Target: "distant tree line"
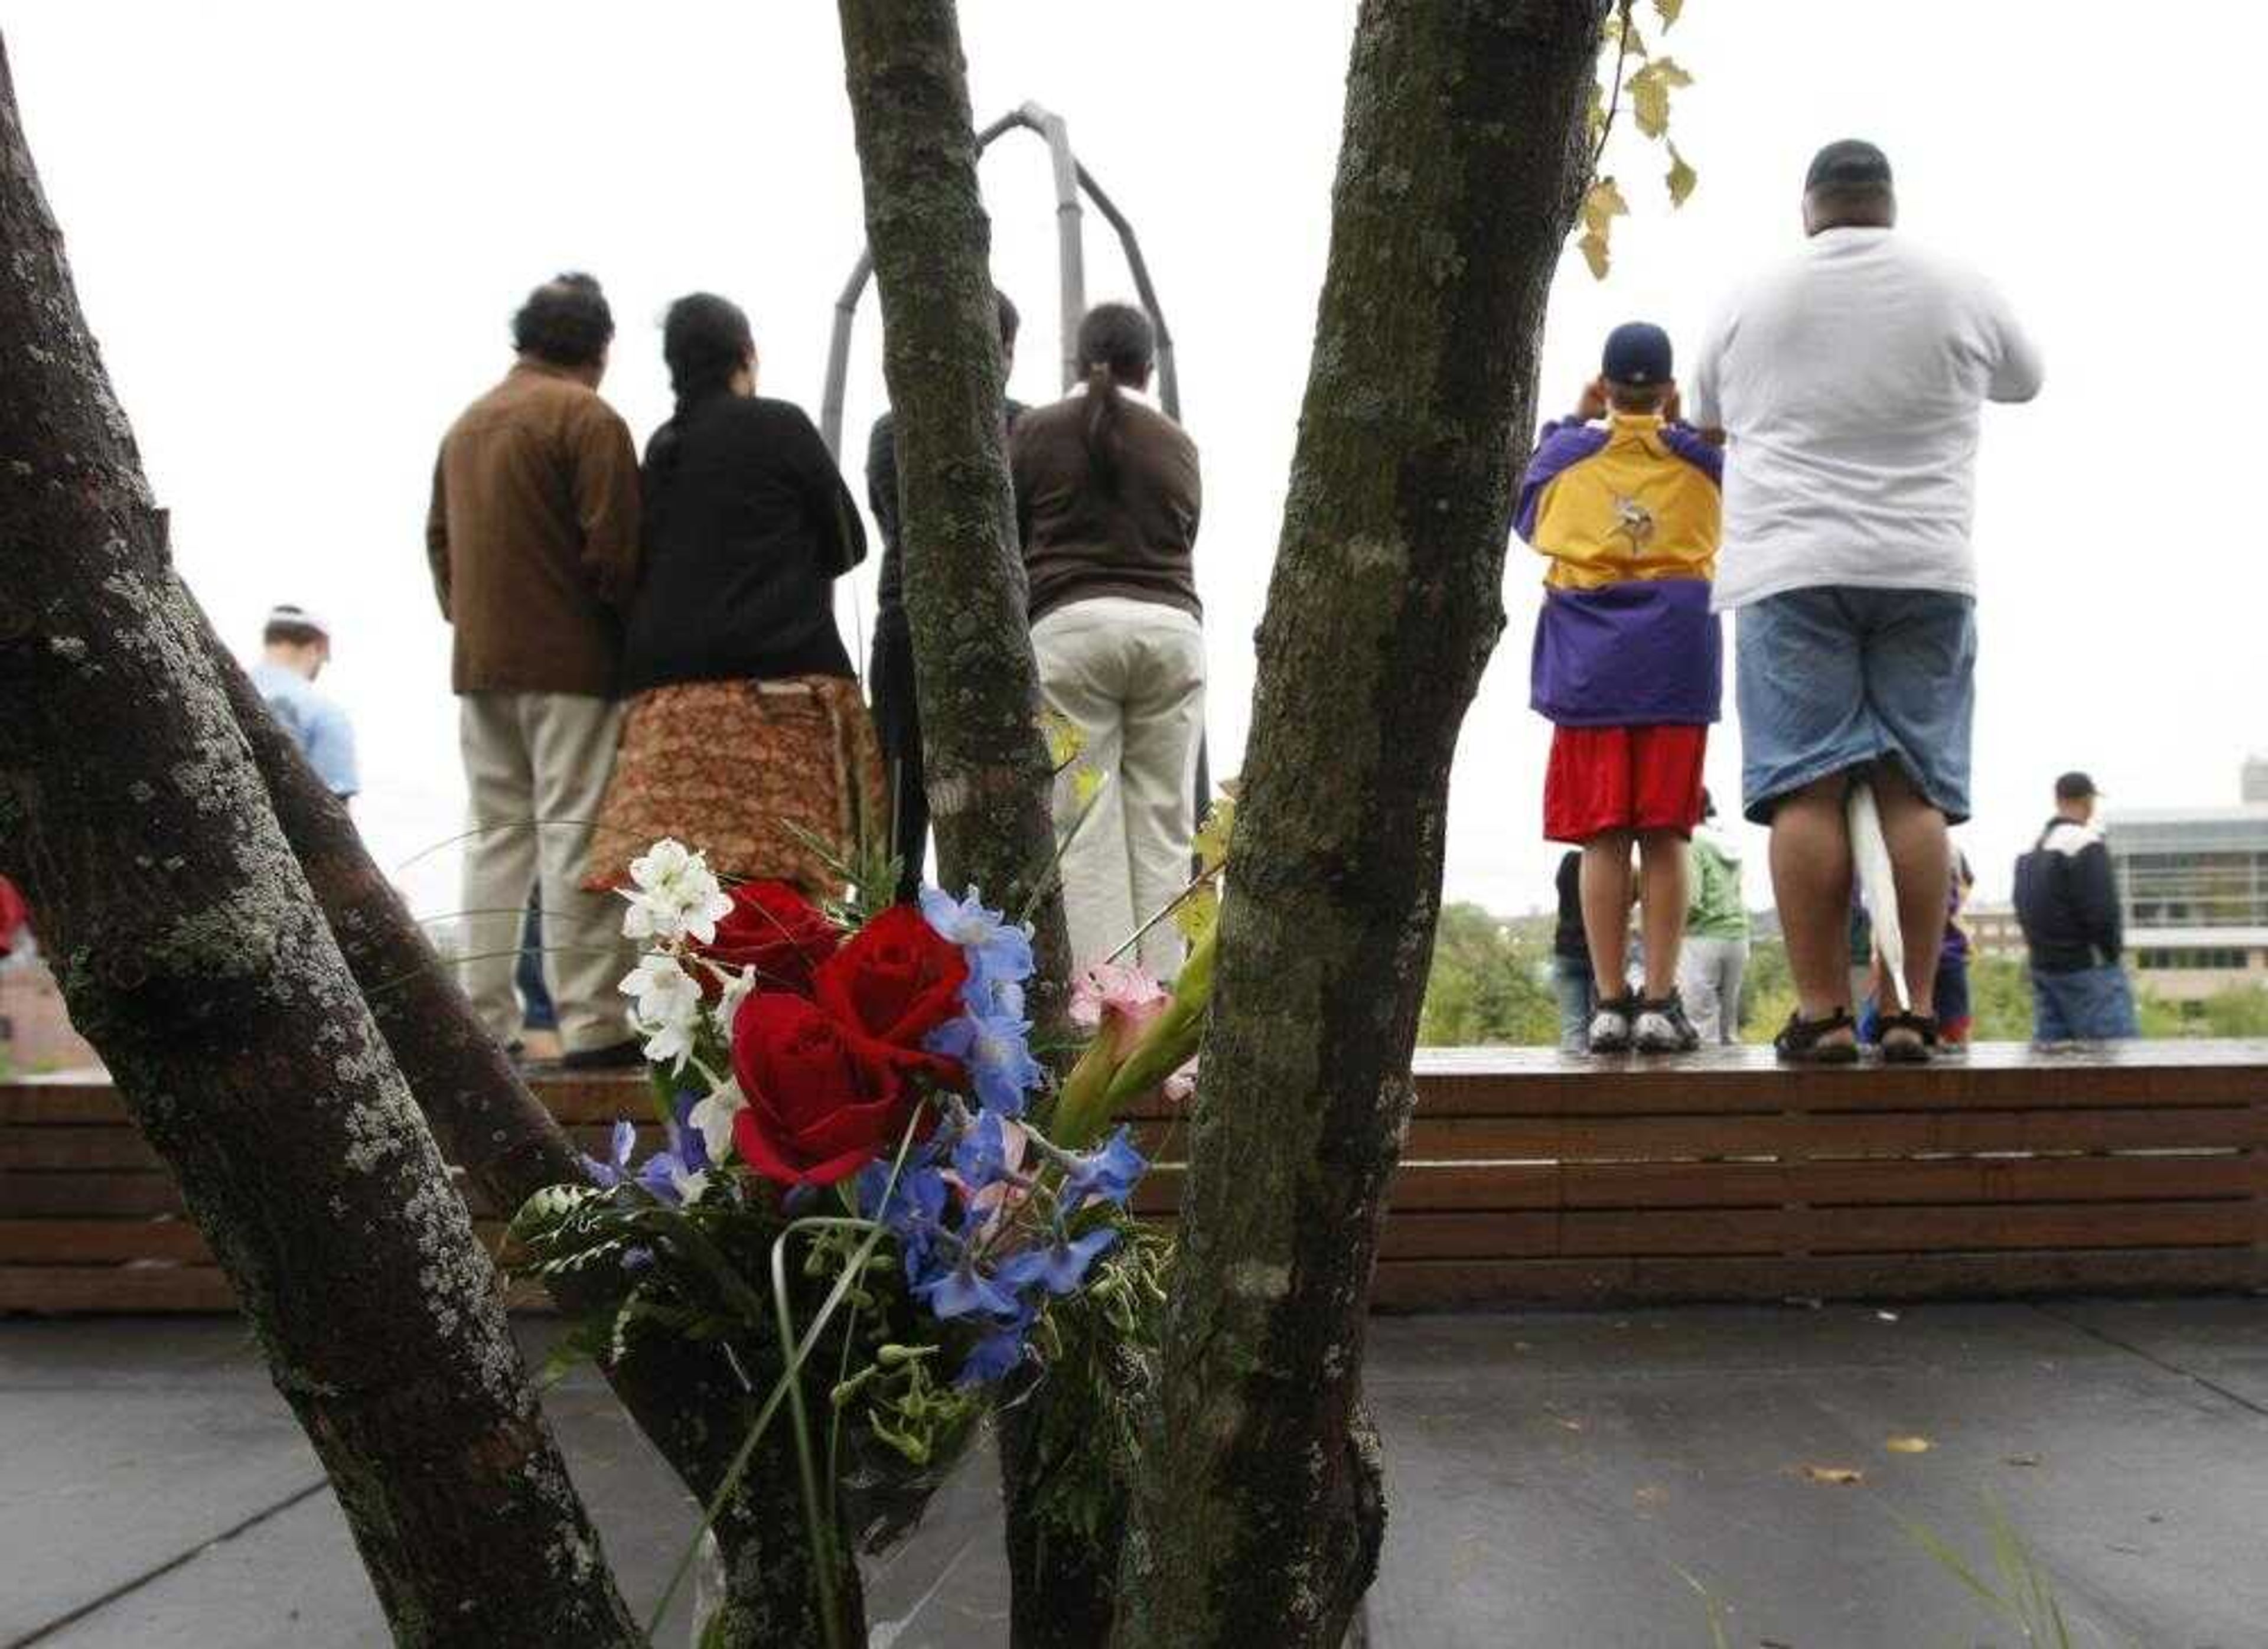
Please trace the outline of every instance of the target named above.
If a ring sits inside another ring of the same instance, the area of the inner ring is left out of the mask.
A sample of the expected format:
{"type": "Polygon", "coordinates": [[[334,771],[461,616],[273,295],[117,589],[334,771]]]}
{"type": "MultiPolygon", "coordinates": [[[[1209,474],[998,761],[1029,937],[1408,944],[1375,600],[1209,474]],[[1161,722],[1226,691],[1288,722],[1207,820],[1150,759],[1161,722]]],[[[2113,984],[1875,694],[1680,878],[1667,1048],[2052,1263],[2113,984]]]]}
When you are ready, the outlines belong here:
{"type": "MultiPolygon", "coordinates": [[[[1446,905],[1440,916],[1420,1028],[1422,1045],[1551,1046],[1557,1041],[1557,1012],[1550,979],[1550,922],[1542,916],[1504,919],[1471,902],[1446,905]]],[[[2146,1038],[2268,1038],[2268,989],[2235,984],[2198,1002],[2178,1003],[2156,996],[2143,983],[2136,992],[2142,1035],[2146,1038]]],[[[2033,1010],[2025,963],[2014,957],[1978,957],[1970,963],[1976,1042],[2026,1042],[2033,1033],[2033,1010]]],[[[1741,997],[1742,1040],[1762,1043],[1786,1020],[1795,1000],[1784,947],[1777,938],[1754,943],[1741,997]]]]}

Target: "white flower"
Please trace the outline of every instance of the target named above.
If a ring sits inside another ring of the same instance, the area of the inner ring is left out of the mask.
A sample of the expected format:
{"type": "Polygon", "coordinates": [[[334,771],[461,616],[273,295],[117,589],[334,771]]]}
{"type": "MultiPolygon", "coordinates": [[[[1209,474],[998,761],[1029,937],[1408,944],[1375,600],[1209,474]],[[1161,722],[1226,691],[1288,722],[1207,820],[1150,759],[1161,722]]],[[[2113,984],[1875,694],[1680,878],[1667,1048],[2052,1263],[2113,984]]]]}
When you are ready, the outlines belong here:
{"type": "Polygon", "coordinates": [[[659,953],[644,956],[631,973],[620,981],[619,992],[635,997],[634,1015],[641,1020],[674,1024],[697,1018],[701,997],[700,985],[674,957],[659,953]]]}
{"type": "Polygon", "coordinates": [[[696,1048],[696,1021],[666,1022],[640,1021],[633,1015],[632,1027],[645,1040],[644,1051],[648,1061],[654,1064],[667,1064],[674,1074],[680,1072],[696,1048]]]}
{"type": "Polygon", "coordinates": [[[631,1028],[644,1039],[646,1059],[680,1071],[694,1049],[700,1027],[701,994],[699,985],[673,956],[652,953],[641,959],[636,968],[621,981],[617,990],[636,998],[628,1017],[631,1028]]]}
{"type": "Polygon", "coordinates": [[[739,975],[725,982],[720,999],[711,1011],[712,1022],[718,1031],[729,1043],[732,1038],[733,1020],[741,1004],[756,990],[758,983],[755,968],[751,965],[743,967],[739,975]]]}
{"type": "Polygon", "coordinates": [[[619,890],[630,905],[623,920],[623,934],[631,939],[668,943],[688,937],[703,945],[714,941],[717,922],[733,908],[700,851],[690,851],[674,839],[666,838],[630,863],[630,872],[635,888],[619,890]]]}
{"type": "Polygon", "coordinates": [[[692,1108],[687,1121],[702,1133],[710,1160],[713,1163],[725,1162],[733,1144],[733,1119],[747,1104],[735,1080],[728,1079],[692,1108]]]}

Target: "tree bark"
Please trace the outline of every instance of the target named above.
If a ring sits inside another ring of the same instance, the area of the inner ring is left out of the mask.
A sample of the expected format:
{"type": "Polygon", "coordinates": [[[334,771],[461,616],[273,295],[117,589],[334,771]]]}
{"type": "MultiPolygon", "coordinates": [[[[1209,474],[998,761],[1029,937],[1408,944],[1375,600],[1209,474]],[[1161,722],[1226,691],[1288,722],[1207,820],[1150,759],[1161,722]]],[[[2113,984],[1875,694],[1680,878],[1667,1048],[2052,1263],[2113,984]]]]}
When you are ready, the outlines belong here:
{"type": "MultiPolygon", "coordinates": [[[[1069,945],[1051,868],[1055,856],[1049,758],[1039,730],[1042,707],[1002,418],[1004,374],[963,57],[953,0],[840,0],[847,80],[865,187],[866,221],[884,325],[884,368],[896,427],[907,609],[914,649],[929,793],[945,887],[981,888],[987,902],[1033,914],[1037,965],[1027,997],[1039,1048],[1068,1048],[1069,945]]],[[[1032,1510],[1045,1461],[1034,1446],[1045,1386],[1000,1420],[1014,1649],[1088,1649],[1103,1640],[1113,1609],[1116,1554],[1086,1551],[1049,1533],[1032,1510]]]]}
{"type": "MultiPolygon", "coordinates": [[[[1003,426],[1004,372],[964,69],[953,0],[840,0],[847,78],[865,188],[866,221],[884,325],[884,368],[895,422],[903,532],[905,599],[914,646],[927,777],[943,882],[954,892],[975,884],[989,902],[1022,910],[1054,854],[1050,762],[1039,729],[1042,702],[1026,612],[1027,594],[1003,426]]],[[[1043,1038],[1066,1025],[1068,946],[1053,880],[1034,910],[1038,964],[1027,1001],[1043,1038]]]]}
{"type": "Polygon", "coordinates": [[[1130,1649],[1248,1645],[1336,1649],[1375,1569],[1384,1517],[1376,1448],[1359,1397],[1365,1314],[1386,1189],[1414,1095],[1409,1071],[1439,901],[1447,781],[1459,725],[1499,630],[1513,431],[1527,425],[1548,288],[1586,178],[1583,110],[1600,27],[1595,0],[1366,0],[1358,21],[1317,341],[1266,616],[1208,1035],[1189,1137],[1190,1162],[1165,1343],[1163,1417],[1140,1462],[1118,1643],[1130,1649]]]}
{"type": "MultiPolygon", "coordinates": [[[[448,1161],[462,1168],[493,1207],[509,1212],[539,1189],[583,1179],[580,1154],[474,1014],[460,987],[394,887],[371,859],[345,808],[314,774],[231,656],[206,627],[204,644],[249,744],[284,831],[387,1044],[448,1161]]],[[[721,1649],[751,1649],[821,1641],[817,1597],[792,1445],[784,1427],[774,1427],[716,1525],[726,1579],[721,1649]]],[[[712,1345],[651,1339],[602,1371],[638,1427],[704,1507],[717,1497],[741,1442],[753,1405],[726,1357],[712,1345]]],[[[619,1299],[609,1278],[594,1274],[556,1280],[550,1291],[563,1311],[578,1316],[611,1309],[619,1299]]],[[[861,1619],[859,1576],[846,1538],[836,1581],[853,1642],[861,1619]]]]}
{"type": "Polygon", "coordinates": [[[10,710],[0,721],[0,867],[23,882],[56,955],[74,1020],[101,1051],[135,1119],[180,1181],[186,1203],[258,1331],[276,1380],[324,1462],[398,1643],[639,1643],[506,1328],[497,1281],[428,1132],[283,838],[166,556],[165,526],[81,314],[24,135],[0,46],[0,668],[10,710]]]}

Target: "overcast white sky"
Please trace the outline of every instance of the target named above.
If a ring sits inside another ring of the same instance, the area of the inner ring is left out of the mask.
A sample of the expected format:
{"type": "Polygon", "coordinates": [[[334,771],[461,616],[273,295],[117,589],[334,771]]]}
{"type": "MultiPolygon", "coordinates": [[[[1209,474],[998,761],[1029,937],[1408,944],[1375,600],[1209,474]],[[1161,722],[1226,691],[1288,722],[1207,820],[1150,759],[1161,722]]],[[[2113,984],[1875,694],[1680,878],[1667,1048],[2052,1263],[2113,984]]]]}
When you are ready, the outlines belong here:
{"type": "MultiPolygon", "coordinates": [[[[454,904],[451,856],[412,857],[458,829],[461,804],[446,641],[423,566],[422,512],[434,444],[451,416],[507,365],[506,319],[529,285],[563,267],[591,269],[607,283],[621,329],[607,392],[642,438],[668,410],[656,323],[670,298],[702,287],[735,297],[756,320],[766,391],[818,410],[831,303],[862,240],[860,197],[832,6],[821,0],[307,6],[240,0],[0,0],[19,97],[82,293],[173,526],[180,566],[225,634],[250,653],[267,606],[293,600],[334,615],[339,658],[325,683],[354,713],[364,751],[364,829],[424,912],[454,904]]],[[[2206,63],[2194,27],[2138,28],[2117,9],[1933,0],[1694,0],[1666,45],[1695,75],[1673,127],[1702,184],[1683,213],[1668,211],[1657,151],[1631,137],[1612,158],[1632,202],[1605,286],[1565,258],[1547,342],[1546,409],[1571,399],[1612,323],[1645,315],[1687,345],[1742,274],[1795,249],[1800,170],[1820,142],[1856,134],[1882,144],[1900,174],[1905,231],[1983,268],[2009,291],[2049,353],[2042,400],[1988,416],[1977,531],[1984,576],[1976,821],[1962,835],[1991,894],[2042,814],[2053,773],[2082,764],[2127,806],[2233,801],[2242,753],[2268,744],[2263,518],[2246,497],[2256,435],[2261,232],[2250,207],[2254,114],[2213,65],[2255,62],[2268,47],[2268,7],[2217,8],[2206,63]]],[[[977,119],[1034,99],[1065,114],[1082,159],[1136,221],[1182,355],[1185,419],[1204,453],[1208,507],[1197,559],[1211,643],[1215,771],[1233,771],[1247,725],[1251,644],[1275,545],[1327,239],[1351,0],[962,0],[977,119]]],[[[1525,708],[1537,571],[1516,545],[1506,583],[1511,622],[1465,730],[1454,792],[1447,891],[1513,913],[1546,901],[1556,853],[1538,834],[1546,727],[1525,708]]],[[[1054,225],[1043,149],[1016,137],[986,163],[998,277],[1027,316],[1014,392],[1034,401],[1055,394],[1054,225]]],[[[853,438],[880,406],[871,296],[850,386],[853,438]]],[[[1105,225],[1089,217],[1089,297],[1132,295],[1105,225]]],[[[1712,748],[1712,784],[1737,792],[1737,729],[1728,722],[1712,748]]],[[[871,611],[871,563],[842,622],[871,611]]],[[[1764,901],[1760,841],[1752,839],[1750,899],[1764,901]]]]}

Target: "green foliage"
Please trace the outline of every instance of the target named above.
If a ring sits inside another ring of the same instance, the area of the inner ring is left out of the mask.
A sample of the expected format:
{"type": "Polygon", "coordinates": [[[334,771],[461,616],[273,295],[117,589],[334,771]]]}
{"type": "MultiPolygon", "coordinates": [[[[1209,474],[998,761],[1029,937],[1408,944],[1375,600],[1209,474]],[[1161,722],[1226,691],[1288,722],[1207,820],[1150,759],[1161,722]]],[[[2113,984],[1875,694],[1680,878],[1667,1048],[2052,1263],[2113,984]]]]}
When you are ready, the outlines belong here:
{"type": "Polygon", "coordinates": [[[1785,946],[1778,939],[1754,939],[1743,977],[1740,1016],[1740,1036],[1743,1042],[1768,1044],[1788,1020],[1797,1003],[1785,946]]]}
{"type": "Polygon", "coordinates": [[[2234,984],[2199,1000],[2169,1001],[2145,987],[2137,990],[2137,1012],[2144,1037],[2268,1038],[2268,989],[2250,984],[2234,984]]]}
{"type": "Polygon", "coordinates": [[[1969,975],[1973,1020],[1972,1039],[1980,1042],[2029,1042],[2034,1028],[2034,1009],[2028,969],[2022,961],[2007,957],[1985,957],[1970,955],[1969,975]]]}
{"type": "Polygon", "coordinates": [[[1439,918],[1430,977],[1420,1022],[1419,1042],[1425,1045],[1554,1045],[1557,1039],[1557,1005],[1548,980],[1550,946],[1539,935],[1526,934],[1474,904],[1446,905],[1439,918]]]}
{"type": "Polygon", "coordinates": [[[1092,1279],[1079,1292],[1052,1301],[1034,1334],[1049,1386],[1049,1400],[1035,1410],[1037,1430],[1030,1444],[1048,1464],[1030,1513],[1051,1535],[1090,1548],[1106,1541],[1125,1517],[1133,1468],[1159,1402],[1160,1341],[1174,1247],[1167,1235],[1113,1211],[1122,1240],[1097,1265],[1092,1279]]]}
{"type": "Polygon", "coordinates": [[[2071,1649],[2073,1640],[2045,1570],[2025,1543],[2004,1506],[1987,1495],[1984,1505],[1992,1555],[1992,1578],[1989,1579],[1927,1527],[1911,1520],[1904,1525],[1910,1536],[1992,1613],[2015,1631],[2017,1643],[2048,1649],[2071,1649]]]}
{"type": "MultiPolygon", "coordinates": [[[[1683,206],[1698,183],[1697,172],[1669,140],[1672,92],[1692,85],[1693,77],[1672,58],[1650,49],[1633,17],[1635,0],[1618,0],[1602,35],[1602,55],[1586,118],[1592,153],[1591,180],[1581,204],[1579,247],[1594,278],[1603,280],[1609,271],[1612,221],[1630,210],[1614,174],[1601,170],[1624,102],[1627,99],[1632,122],[1643,138],[1663,144],[1671,162],[1663,182],[1673,209],[1683,206]]],[[[1653,0],[1653,10],[1665,33],[1679,20],[1684,0],[1653,0]]]]}

